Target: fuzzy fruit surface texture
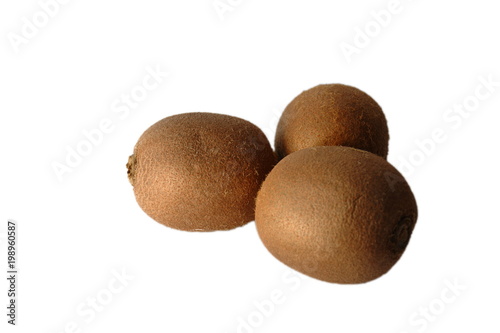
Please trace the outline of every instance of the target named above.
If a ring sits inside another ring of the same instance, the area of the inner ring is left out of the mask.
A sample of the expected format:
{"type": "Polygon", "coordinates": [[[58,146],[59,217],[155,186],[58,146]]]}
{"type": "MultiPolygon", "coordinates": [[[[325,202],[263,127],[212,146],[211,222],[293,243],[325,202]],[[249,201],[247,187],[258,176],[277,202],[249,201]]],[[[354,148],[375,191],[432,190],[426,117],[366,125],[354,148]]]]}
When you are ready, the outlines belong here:
{"type": "Polygon", "coordinates": [[[279,159],[298,150],[315,146],[346,146],[368,151],[380,156],[386,158],[388,153],[389,132],[385,116],[381,108],[374,99],[364,92],[354,87],[341,84],[322,84],[301,93],[287,106],[280,118],[277,128],[275,140],[275,147],[279,159]]]}
{"type": "Polygon", "coordinates": [[[259,236],[268,250],[279,260],[293,269],[320,280],[344,284],[364,283],[382,276],[399,260],[407,245],[417,219],[417,206],[413,193],[401,174],[383,158],[362,150],[337,146],[324,146],[304,149],[289,155],[279,162],[267,177],[258,194],[256,204],[256,225],[259,236]]]}
{"type": "Polygon", "coordinates": [[[137,143],[127,165],[129,179],[133,187],[136,199],[141,208],[152,218],[162,224],[177,229],[189,231],[208,231],[232,229],[241,226],[254,219],[255,199],[259,187],[276,162],[276,157],[267,139],[261,130],[246,120],[226,115],[199,112],[175,115],[161,120],[146,130],[137,143]]]}

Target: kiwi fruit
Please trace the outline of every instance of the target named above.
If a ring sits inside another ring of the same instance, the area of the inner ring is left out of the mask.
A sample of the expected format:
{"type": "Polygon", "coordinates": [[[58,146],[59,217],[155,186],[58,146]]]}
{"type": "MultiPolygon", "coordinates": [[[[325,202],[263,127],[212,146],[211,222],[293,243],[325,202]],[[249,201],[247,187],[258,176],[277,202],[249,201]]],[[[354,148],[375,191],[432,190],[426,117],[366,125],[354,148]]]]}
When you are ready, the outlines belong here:
{"type": "Polygon", "coordinates": [[[322,84],[301,93],[287,106],[280,118],[275,138],[275,147],[279,160],[291,153],[305,148],[317,146],[346,146],[368,151],[380,156],[386,158],[388,153],[389,132],[385,116],[380,106],[369,95],[354,87],[341,84],[322,84]]]}
{"type": "Polygon", "coordinates": [[[401,174],[383,158],[372,153],[348,147],[334,146],[319,146],[300,150],[287,156],[278,163],[263,183],[256,200],[256,225],[259,236],[268,250],[279,260],[293,269],[320,280],[343,284],[364,283],[375,279],[386,273],[399,260],[409,241],[417,219],[417,205],[411,189],[401,174]]]}
{"type": "Polygon", "coordinates": [[[190,231],[209,231],[233,229],[254,220],[255,198],[261,184],[276,162],[276,156],[263,132],[250,122],[233,116],[211,113],[196,112],[174,115],[159,121],[146,130],[139,139],[127,164],[128,176],[133,188],[136,200],[145,213],[158,222],[175,229],[190,231]]]}

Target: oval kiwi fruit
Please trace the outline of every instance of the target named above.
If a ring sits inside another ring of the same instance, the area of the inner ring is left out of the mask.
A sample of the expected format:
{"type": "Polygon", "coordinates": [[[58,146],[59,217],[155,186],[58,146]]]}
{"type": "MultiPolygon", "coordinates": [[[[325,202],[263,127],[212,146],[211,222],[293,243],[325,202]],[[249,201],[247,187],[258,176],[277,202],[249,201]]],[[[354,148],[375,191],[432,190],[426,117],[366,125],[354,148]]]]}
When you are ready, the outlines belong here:
{"type": "Polygon", "coordinates": [[[417,219],[417,205],[411,189],[400,173],[383,158],[368,152],[348,147],[334,146],[319,146],[301,150],[290,154],[278,163],[265,180],[258,194],[256,202],[256,226],[260,237],[266,247],[277,259],[294,269],[319,280],[344,284],[364,283],[377,278],[386,273],[398,260],[406,248],[417,219]]]}
{"type": "Polygon", "coordinates": [[[341,84],[322,84],[301,93],[287,106],[279,120],[275,140],[275,147],[279,160],[293,152],[306,148],[316,146],[346,146],[368,151],[385,158],[387,157],[389,137],[387,122],[384,114],[377,102],[364,92],[354,87],[341,84]]]}
{"type": "Polygon", "coordinates": [[[142,134],[136,145],[127,165],[129,179],[133,187],[136,199],[141,208],[152,218],[162,224],[177,229],[191,231],[203,231],[226,230],[241,226],[254,219],[255,199],[258,190],[265,177],[276,163],[276,157],[264,133],[257,127],[248,121],[232,116],[210,113],[186,113],[168,117],[154,124],[142,134]]]}

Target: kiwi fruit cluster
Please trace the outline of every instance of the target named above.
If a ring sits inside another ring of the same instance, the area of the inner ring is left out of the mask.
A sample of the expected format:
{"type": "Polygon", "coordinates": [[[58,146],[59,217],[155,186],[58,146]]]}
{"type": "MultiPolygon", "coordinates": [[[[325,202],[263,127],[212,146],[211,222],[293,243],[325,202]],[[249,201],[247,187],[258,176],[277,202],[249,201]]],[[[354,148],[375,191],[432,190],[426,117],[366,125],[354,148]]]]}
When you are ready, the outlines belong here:
{"type": "Polygon", "coordinates": [[[127,164],[128,177],[139,205],[153,220],[172,228],[188,231],[210,231],[234,229],[254,220],[258,234],[264,245],[274,257],[286,265],[304,274],[322,281],[344,284],[364,283],[376,279],[389,271],[400,258],[408,244],[418,216],[417,206],[414,195],[404,177],[387,160],[389,136],[386,118],[380,106],[368,95],[355,87],[339,84],[323,84],[302,92],[285,109],[278,123],[274,151],[262,131],[256,126],[246,120],[226,115],[200,112],[179,114],[162,119],[146,130],[139,139],[127,164]]]}

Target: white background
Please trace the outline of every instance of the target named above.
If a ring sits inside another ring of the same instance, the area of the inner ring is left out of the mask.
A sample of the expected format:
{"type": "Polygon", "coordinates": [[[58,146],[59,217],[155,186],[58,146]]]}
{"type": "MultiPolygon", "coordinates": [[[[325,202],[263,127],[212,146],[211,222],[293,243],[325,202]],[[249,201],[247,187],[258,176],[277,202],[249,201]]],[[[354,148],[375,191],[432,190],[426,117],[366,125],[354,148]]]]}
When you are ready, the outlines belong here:
{"type": "Polygon", "coordinates": [[[7,280],[0,279],[1,332],[73,332],[311,332],[498,332],[500,270],[498,266],[500,219],[498,214],[500,86],[474,106],[476,88],[485,93],[480,77],[500,82],[500,21],[492,0],[462,1],[400,1],[399,10],[384,27],[374,25],[372,13],[387,9],[391,1],[302,1],[224,0],[232,9],[219,16],[211,0],[174,1],[74,0],[62,5],[38,32],[14,48],[12,36],[22,36],[24,26],[42,10],[35,0],[19,0],[0,3],[0,92],[1,178],[0,216],[1,268],[6,266],[5,235],[8,218],[19,222],[18,326],[6,325],[7,280]],[[386,276],[367,284],[347,286],[318,281],[293,272],[270,255],[259,240],[254,223],[228,232],[190,233],[169,229],[151,220],[137,205],[124,166],[139,136],[147,127],[167,116],[182,112],[207,111],[239,116],[260,126],[272,140],[276,122],[282,110],[298,93],[318,84],[335,82],[353,85],[369,93],[382,106],[388,119],[391,138],[388,160],[402,170],[413,189],[419,205],[419,220],[406,254],[386,276]],[[52,164],[65,162],[68,147],[74,149],[86,139],[83,132],[96,129],[104,118],[112,120],[113,128],[60,182],[52,164]],[[113,112],[113,103],[142,83],[147,67],[168,71],[169,76],[129,114],[113,112]],[[461,116],[448,110],[466,101],[473,110],[461,116]],[[358,49],[348,60],[340,45],[354,44],[357,37],[358,49]],[[360,43],[359,30],[368,27],[372,36],[366,46],[360,43]],[[121,285],[113,276],[124,271],[131,279],[121,285]],[[428,143],[435,131],[445,133],[440,142],[428,143]],[[100,312],[89,307],[92,297],[98,299],[100,312]],[[270,305],[272,293],[280,295],[279,304],[270,305]],[[426,142],[421,149],[416,142],[426,142]]]}

